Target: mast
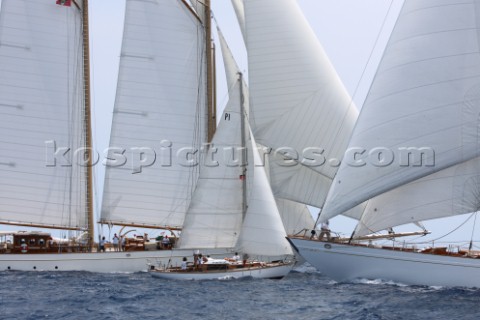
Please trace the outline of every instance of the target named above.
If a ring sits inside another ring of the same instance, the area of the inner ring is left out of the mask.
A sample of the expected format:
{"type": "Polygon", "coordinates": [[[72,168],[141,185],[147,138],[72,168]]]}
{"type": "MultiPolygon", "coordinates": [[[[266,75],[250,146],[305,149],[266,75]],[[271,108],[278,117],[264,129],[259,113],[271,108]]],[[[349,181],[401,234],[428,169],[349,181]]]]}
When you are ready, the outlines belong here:
{"type": "Polygon", "coordinates": [[[88,246],[92,251],[94,244],[94,225],[93,202],[93,166],[92,139],[91,116],[90,82],[90,70],[89,47],[89,27],[88,4],[88,0],[83,0],[83,53],[84,61],[83,65],[84,69],[84,82],[85,86],[84,89],[85,111],[85,124],[86,154],[88,158],[88,161],[86,173],[86,181],[87,187],[86,192],[88,236],[88,246]]]}
{"type": "Polygon", "coordinates": [[[214,96],[215,88],[214,71],[215,73],[214,60],[214,56],[212,44],[211,11],[211,0],[205,0],[204,6],[205,10],[205,14],[206,48],[207,70],[207,114],[208,142],[211,142],[216,129],[216,108],[214,96]]]}
{"type": "MultiPolygon", "coordinates": [[[[240,113],[241,133],[241,137],[242,155],[244,159],[242,159],[244,165],[246,163],[245,155],[247,154],[243,152],[246,147],[246,142],[245,133],[246,135],[245,126],[245,110],[244,103],[243,80],[243,75],[240,71],[238,74],[239,75],[238,82],[239,80],[240,100],[240,113]]],[[[242,220],[244,220],[247,209],[247,198],[246,171],[246,167],[244,166],[242,172],[243,177],[242,178],[242,220]]]]}

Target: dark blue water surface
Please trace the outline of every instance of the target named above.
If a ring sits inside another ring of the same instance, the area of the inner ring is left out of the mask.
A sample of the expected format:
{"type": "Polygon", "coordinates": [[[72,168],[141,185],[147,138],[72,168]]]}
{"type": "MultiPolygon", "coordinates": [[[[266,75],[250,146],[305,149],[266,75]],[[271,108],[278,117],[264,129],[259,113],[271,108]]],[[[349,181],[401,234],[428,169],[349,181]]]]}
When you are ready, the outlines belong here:
{"type": "Polygon", "coordinates": [[[379,281],[360,281],[353,283],[337,283],[308,268],[303,268],[301,272],[292,272],[282,280],[260,280],[256,279],[201,281],[168,281],[154,278],[147,273],[125,274],[98,274],[82,272],[0,272],[1,281],[0,292],[0,319],[140,319],[356,319],[463,319],[480,319],[480,289],[418,287],[379,281]]]}

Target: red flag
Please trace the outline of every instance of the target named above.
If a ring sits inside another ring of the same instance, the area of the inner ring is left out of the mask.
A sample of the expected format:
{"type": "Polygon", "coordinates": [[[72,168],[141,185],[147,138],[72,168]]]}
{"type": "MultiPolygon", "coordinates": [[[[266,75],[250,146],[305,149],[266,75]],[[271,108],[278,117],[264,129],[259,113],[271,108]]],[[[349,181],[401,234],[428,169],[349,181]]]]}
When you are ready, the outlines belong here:
{"type": "Polygon", "coordinates": [[[71,6],[72,2],[72,0],[57,0],[56,3],[57,5],[70,6],[71,6]]]}

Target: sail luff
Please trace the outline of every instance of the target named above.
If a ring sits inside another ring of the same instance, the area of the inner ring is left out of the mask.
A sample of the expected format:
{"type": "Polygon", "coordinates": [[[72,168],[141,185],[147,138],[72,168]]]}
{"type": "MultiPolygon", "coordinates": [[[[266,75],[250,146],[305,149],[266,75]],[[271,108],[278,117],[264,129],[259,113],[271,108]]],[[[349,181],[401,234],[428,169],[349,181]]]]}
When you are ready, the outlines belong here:
{"type": "Polygon", "coordinates": [[[245,43],[247,43],[246,36],[246,29],[245,14],[245,10],[243,2],[243,0],[231,0],[232,5],[236,14],[237,19],[241,30],[242,35],[244,39],[245,43]]]}

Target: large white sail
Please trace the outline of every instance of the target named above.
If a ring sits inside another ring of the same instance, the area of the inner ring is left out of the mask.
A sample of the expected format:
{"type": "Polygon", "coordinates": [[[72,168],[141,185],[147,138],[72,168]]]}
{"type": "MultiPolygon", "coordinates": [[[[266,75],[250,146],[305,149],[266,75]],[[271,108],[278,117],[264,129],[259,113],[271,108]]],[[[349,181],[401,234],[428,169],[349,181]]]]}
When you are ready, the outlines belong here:
{"type": "MultiPolygon", "coordinates": [[[[180,243],[180,248],[206,248],[233,247],[236,243],[242,222],[243,210],[242,186],[243,182],[241,178],[244,169],[243,165],[233,166],[225,160],[224,156],[235,155],[228,150],[241,149],[240,132],[240,119],[241,115],[234,103],[229,103],[226,107],[222,119],[212,140],[212,148],[216,149],[214,161],[218,161],[218,165],[214,165],[209,159],[203,159],[206,165],[202,167],[196,189],[184,223],[180,243]],[[231,132],[238,133],[233,136],[231,132]]],[[[204,155],[208,158],[213,155],[211,148],[208,153],[204,155]]]]}
{"type": "Polygon", "coordinates": [[[286,238],[286,233],[264,168],[252,133],[250,133],[251,143],[251,149],[248,150],[253,154],[254,168],[248,191],[249,195],[248,202],[248,208],[246,212],[237,246],[241,252],[256,256],[271,256],[292,255],[292,250],[286,238]]]}
{"type": "Polygon", "coordinates": [[[356,237],[386,229],[394,226],[437,218],[445,217],[479,211],[480,207],[480,157],[440,171],[395,189],[372,199],[367,202],[364,213],[355,233],[356,237]]]}
{"type": "MultiPolygon", "coordinates": [[[[221,30],[218,26],[217,28],[217,32],[222,53],[223,60],[225,69],[225,74],[228,88],[228,92],[231,100],[233,100],[231,95],[238,95],[240,90],[232,90],[233,87],[238,84],[238,81],[240,69],[237,64],[235,59],[221,30]]],[[[248,97],[242,97],[244,103],[247,107],[249,103],[248,97]]],[[[244,90],[243,95],[248,94],[248,90],[244,90]]],[[[238,96],[237,100],[239,101],[240,97],[238,96]]]]}
{"type": "Polygon", "coordinates": [[[241,31],[243,37],[246,44],[246,30],[245,13],[245,9],[244,7],[243,0],[231,0],[238,21],[241,31]]]}
{"type": "MultiPolygon", "coordinates": [[[[272,189],[275,195],[287,199],[317,206],[322,206],[339,162],[343,156],[358,113],[356,108],[295,0],[243,0],[245,20],[244,29],[249,62],[250,108],[250,120],[256,138],[260,144],[273,148],[273,152],[284,147],[292,148],[299,155],[293,166],[286,166],[273,160],[271,172],[279,172],[278,177],[271,177],[272,189]],[[307,154],[315,148],[315,155],[307,154]],[[315,157],[317,161],[307,161],[315,157]]],[[[237,15],[242,16],[242,6],[237,5],[237,15]]]]}
{"type": "Polygon", "coordinates": [[[291,201],[286,199],[276,198],[276,202],[278,210],[280,214],[284,227],[288,235],[303,234],[301,232],[307,229],[314,229],[315,222],[312,217],[311,214],[306,205],[291,201]]]}
{"type": "Polygon", "coordinates": [[[117,167],[107,167],[102,212],[102,221],[110,223],[156,226],[181,227],[198,177],[197,157],[202,144],[206,139],[205,82],[206,68],[204,27],[185,2],[174,0],[159,0],[143,1],[127,0],[126,16],[117,93],[113,119],[110,147],[125,149],[128,160],[125,164],[117,167]],[[152,163],[155,156],[151,150],[156,150],[156,161],[152,163]]]}
{"type": "Polygon", "coordinates": [[[480,126],[480,64],[479,41],[480,0],[426,0],[422,1],[406,1],[394,29],[349,145],[353,150],[340,167],[322,214],[322,219],[327,219],[380,194],[443,169],[465,162],[478,156],[479,148],[478,134],[480,126]]]}
{"type": "Polygon", "coordinates": [[[220,40],[228,83],[230,99],[223,113],[209,149],[203,156],[203,160],[199,178],[190,207],[187,213],[182,231],[179,248],[206,248],[233,247],[237,241],[242,224],[244,212],[244,172],[246,165],[242,159],[242,149],[244,145],[245,129],[242,123],[245,117],[243,104],[243,81],[239,78],[238,69],[223,36],[220,36],[220,40]]]}
{"type": "Polygon", "coordinates": [[[65,228],[85,228],[87,224],[86,209],[86,168],[84,164],[85,143],[82,24],[82,13],[80,8],[55,5],[55,1],[35,0],[3,0],[0,15],[0,129],[1,136],[0,145],[0,223],[8,223],[65,228]]]}

